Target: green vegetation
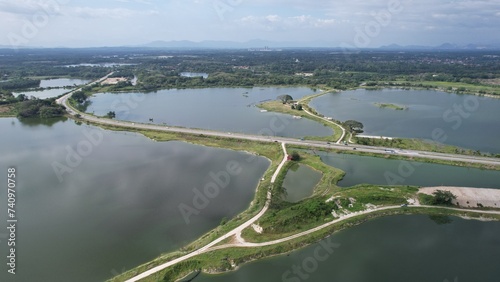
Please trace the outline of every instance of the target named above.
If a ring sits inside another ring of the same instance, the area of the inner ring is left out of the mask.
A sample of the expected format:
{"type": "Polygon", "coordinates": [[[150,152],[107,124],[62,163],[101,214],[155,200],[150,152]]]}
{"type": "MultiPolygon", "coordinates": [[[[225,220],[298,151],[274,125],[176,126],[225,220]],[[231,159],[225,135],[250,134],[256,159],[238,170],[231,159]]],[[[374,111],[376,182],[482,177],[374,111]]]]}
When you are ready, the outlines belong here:
{"type": "MultiPolygon", "coordinates": [[[[419,87],[463,93],[500,95],[500,86],[492,83],[500,78],[496,56],[497,51],[467,51],[445,52],[426,51],[392,52],[371,50],[364,52],[347,53],[329,50],[302,51],[292,50],[284,50],[280,52],[250,52],[246,50],[169,50],[117,48],[110,49],[66,50],[36,50],[19,50],[15,53],[5,50],[0,50],[0,77],[5,80],[14,81],[30,78],[69,77],[74,78],[93,79],[101,77],[113,70],[115,77],[139,77],[136,87],[126,84],[106,86],[111,91],[151,91],[170,88],[234,87],[275,86],[281,85],[318,87],[342,90],[363,87],[419,87]],[[180,72],[208,72],[209,78],[195,77],[181,77],[180,72]],[[130,64],[113,67],[87,66],[81,64],[100,64],[102,63],[130,64]],[[311,76],[299,75],[303,73],[311,73],[311,76]],[[131,52],[138,56],[130,56],[131,52]]],[[[12,87],[26,87],[17,85],[12,87]]]]}
{"type": "Polygon", "coordinates": [[[290,156],[291,156],[291,160],[294,161],[300,161],[301,157],[299,153],[297,151],[293,151],[290,156]]]}
{"type": "Polygon", "coordinates": [[[276,98],[281,101],[284,105],[285,104],[289,102],[294,100],[293,99],[292,96],[288,95],[281,95],[276,98]]]}
{"type": "Polygon", "coordinates": [[[17,79],[15,79],[0,83],[0,89],[3,90],[22,90],[31,88],[35,88],[39,87],[40,83],[40,80],[21,78],[17,79]]]}
{"type": "Polygon", "coordinates": [[[0,117],[15,117],[17,114],[15,108],[15,106],[11,105],[0,105],[0,117]]]}
{"type": "Polygon", "coordinates": [[[420,200],[422,204],[429,205],[436,205],[449,206],[453,205],[452,202],[457,197],[449,191],[441,190],[437,190],[433,192],[433,195],[421,194],[419,194],[419,200],[420,200]]]}
{"type": "Polygon", "coordinates": [[[348,120],[343,123],[343,125],[352,133],[362,133],[364,125],[361,122],[353,120],[348,120]]]}
{"type": "Polygon", "coordinates": [[[81,104],[83,104],[88,98],[83,91],[77,91],[71,95],[71,99],[73,99],[76,103],[81,104]]]}
{"type": "Polygon", "coordinates": [[[44,119],[63,116],[67,112],[63,106],[57,104],[54,99],[47,99],[43,100],[37,99],[31,99],[20,102],[17,106],[17,117],[22,118],[30,118],[35,117],[44,119]]]}
{"type": "Polygon", "coordinates": [[[109,111],[106,115],[105,117],[111,119],[115,118],[116,116],[115,112],[113,111],[109,111]]]}
{"type": "Polygon", "coordinates": [[[91,87],[84,87],[84,88],[78,91],[74,92],[68,100],[70,105],[74,108],[78,110],[78,111],[85,112],[87,108],[90,104],[91,103],[88,99],[91,94],[89,94],[93,91],[91,87]]]}
{"type": "Polygon", "coordinates": [[[456,82],[444,81],[410,81],[402,80],[400,81],[381,82],[377,84],[383,87],[392,87],[396,86],[429,89],[435,89],[440,91],[464,94],[491,95],[500,95],[500,89],[499,85],[490,85],[481,83],[479,80],[473,83],[456,82]]]}
{"type": "Polygon", "coordinates": [[[397,104],[383,103],[375,103],[373,104],[381,108],[387,108],[397,110],[406,110],[409,108],[405,106],[395,105],[397,104]]]}
{"type": "Polygon", "coordinates": [[[299,162],[322,172],[322,178],[314,189],[313,196],[296,203],[290,203],[283,200],[281,188],[285,176],[292,163],[286,165],[274,184],[270,209],[259,221],[259,225],[263,228],[262,234],[257,234],[251,227],[242,232],[246,241],[264,242],[281,238],[305,231],[332,220],[340,214],[366,210],[367,206],[374,205],[380,206],[387,205],[399,205],[407,203],[407,199],[412,197],[416,198],[417,188],[408,186],[387,186],[361,185],[349,188],[341,188],[336,185],[338,181],[342,179],[344,172],[324,164],[318,156],[302,153],[302,158],[299,162]],[[336,211],[338,215],[334,217],[332,210],[336,211]]]}

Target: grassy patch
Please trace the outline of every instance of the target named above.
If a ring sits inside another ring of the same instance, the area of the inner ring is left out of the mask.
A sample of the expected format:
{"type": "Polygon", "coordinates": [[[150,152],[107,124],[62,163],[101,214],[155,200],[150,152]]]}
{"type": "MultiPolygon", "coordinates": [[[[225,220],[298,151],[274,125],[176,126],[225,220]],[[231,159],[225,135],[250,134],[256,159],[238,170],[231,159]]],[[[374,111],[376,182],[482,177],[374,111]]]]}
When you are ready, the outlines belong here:
{"type": "MultiPolygon", "coordinates": [[[[312,140],[327,141],[335,142],[342,136],[342,131],[339,127],[320,118],[309,115],[305,111],[301,110],[295,110],[290,108],[292,107],[288,104],[284,104],[280,101],[269,101],[264,103],[257,105],[258,107],[272,112],[276,112],[293,115],[294,116],[298,116],[302,118],[306,118],[320,123],[332,129],[334,134],[331,136],[322,137],[314,136],[308,136],[304,138],[306,139],[312,140]]],[[[308,106],[303,105],[305,109],[308,106]]]]}
{"type": "Polygon", "coordinates": [[[338,215],[348,213],[363,211],[367,209],[367,205],[385,206],[406,204],[408,198],[415,198],[418,191],[418,187],[406,186],[392,186],[361,185],[343,189],[333,189],[334,192],[324,196],[320,195],[315,196],[294,204],[281,205],[278,209],[270,209],[259,221],[259,225],[264,229],[261,234],[256,233],[252,228],[247,228],[242,234],[245,240],[253,242],[264,242],[278,239],[299,233],[310,229],[335,219],[332,214],[332,210],[336,211],[338,215]]]}
{"type": "Polygon", "coordinates": [[[442,91],[448,92],[469,94],[488,95],[500,95],[500,87],[496,85],[480,84],[471,84],[460,82],[454,82],[432,81],[412,81],[400,80],[396,81],[384,82],[389,86],[405,86],[423,88],[431,88],[442,91]]]}
{"type": "Polygon", "coordinates": [[[444,144],[428,140],[421,139],[407,138],[379,139],[373,138],[369,138],[353,137],[352,141],[358,144],[363,145],[382,147],[386,147],[403,149],[424,151],[433,152],[452,154],[457,154],[477,156],[481,156],[481,155],[489,157],[493,156],[493,155],[481,153],[480,151],[476,150],[466,149],[451,145],[444,144]]]}
{"type": "Polygon", "coordinates": [[[386,108],[396,110],[405,110],[409,108],[407,107],[389,103],[375,103],[373,104],[380,108],[386,108]]]}
{"type": "Polygon", "coordinates": [[[8,104],[6,105],[0,105],[0,117],[16,117],[17,115],[16,106],[13,104],[8,104]]]}
{"type": "MultiPolygon", "coordinates": [[[[327,165],[322,162],[320,157],[301,152],[301,160],[298,162],[307,165],[322,172],[322,177],[319,183],[315,186],[313,196],[296,203],[290,203],[283,201],[271,206],[268,212],[257,222],[263,229],[263,234],[258,234],[251,228],[247,228],[242,235],[247,241],[262,242],[278,239],[308,230],[334,219],[331,211],[335,210],[341,213],[365,210],[367,204],[380,206],[404,204],[409,197],[416,197],[417,187],[403,186],[399,187],[371,185],[361,185],[349,188],[340,188],[336,185],[345,173],[341,170],[327,165]]],[[[282,185],[282,180],[287,172],[289,165],[284,168],[274,185],[282,185]]]]}

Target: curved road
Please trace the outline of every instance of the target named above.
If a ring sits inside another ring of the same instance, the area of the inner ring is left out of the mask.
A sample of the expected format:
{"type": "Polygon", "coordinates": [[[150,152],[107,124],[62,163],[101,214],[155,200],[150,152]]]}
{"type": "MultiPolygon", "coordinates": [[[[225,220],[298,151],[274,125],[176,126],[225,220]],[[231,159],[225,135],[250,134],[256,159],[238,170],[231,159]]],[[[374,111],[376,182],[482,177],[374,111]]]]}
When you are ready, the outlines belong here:
{"type": "Polygon", "coordinates": [[[337,123],[322,117],[316,115],[310,112],[305,109],[303,109],[306,113],[314,117],[322,119],[327,122],[331,123],[337,126],[342,130],[342,134],[338,141],[337,140],[336,144],[340,144],[343,139],[344,138],[346,134],[346,129],[345,131],[344,127],[337,123]]]}

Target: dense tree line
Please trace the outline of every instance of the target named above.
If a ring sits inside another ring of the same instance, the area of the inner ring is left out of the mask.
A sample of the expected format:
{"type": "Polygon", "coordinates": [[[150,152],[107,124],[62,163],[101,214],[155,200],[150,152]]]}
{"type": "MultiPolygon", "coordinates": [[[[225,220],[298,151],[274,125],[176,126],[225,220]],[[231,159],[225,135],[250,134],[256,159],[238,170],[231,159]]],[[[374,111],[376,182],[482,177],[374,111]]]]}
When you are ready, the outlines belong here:
{"type": "MultiPolygon", "coordinates": [[[[415,82],[422,81],[439,81],[481,84],[483,79],[500,78],[499,51],[411,51],[401,52],[377,50],[347,51],[338,49],[286,50],[279,52],[257,52],[245,50],[179,50],[110,48],[108,49],[67,49],[21,50],[17,53],[0,50],[0,76],[11,79],[39,76],[64,76],[95,79],[115,70],[114,76],[139,77],[139,83],[136,89],[147,91],[168,88],[209,87],[273,85],[307,85],[312,86],[325,85],[340,89],[358,87],[363,83],[375,86],[394,80],[415,82]],[[180,73],[184,71],[209,73],[208,79],[180,77],[180,73]],[[103,63],[129,64],[116,67],[94,67],[88,66],[66,67],[70,65],[78,65],[84,63],[98,64],[103,63]]],[[[116,90],[131,86],[123,84],[115,87],[116,90]]]]}
{"type": "Polygon", "coordinates": [[[34,117],[39,118],[46,118],[59,117],[64,115],[66,111],[63,106],[57,104],[54,99],[29,99],[31,100],[26,100],[19,103],[17,107],[18,114],[17,116],[21,118],[30,118],[34,117]]]}
{"type": "Polygon", "coordinates": [[[40,83],[40,79],[28,79],[22,78],[20,79],[14,79],[3,82],[0,83],[0,89],[3,90],[21,90],[31,88],[35,88],[39,87],[40,83]]]}

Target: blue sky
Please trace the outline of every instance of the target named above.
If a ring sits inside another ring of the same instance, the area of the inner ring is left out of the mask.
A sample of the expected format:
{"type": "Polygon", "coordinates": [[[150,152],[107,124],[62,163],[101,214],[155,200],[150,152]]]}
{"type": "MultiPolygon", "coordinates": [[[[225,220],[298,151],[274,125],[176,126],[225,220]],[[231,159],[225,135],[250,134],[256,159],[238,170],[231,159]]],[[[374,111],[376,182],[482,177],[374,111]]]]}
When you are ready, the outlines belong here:
{"type": "Polygon", "coordinates": [[[394,43],[402,45],[439,45],[446,42],[461,44],[500,44],[500,0],[351,0],[347,1],[329,0],[140,0],[0,0],[0,45],[14,45],[54,47],[58,46],[75,47],[137,45],[159,40],[189,40],[194,41],[213,40],[246,41],[254,39],[288,42],[304,42],[307,46],[313,42],[328,42],[335,46],[374,47],[394,43]]]}

